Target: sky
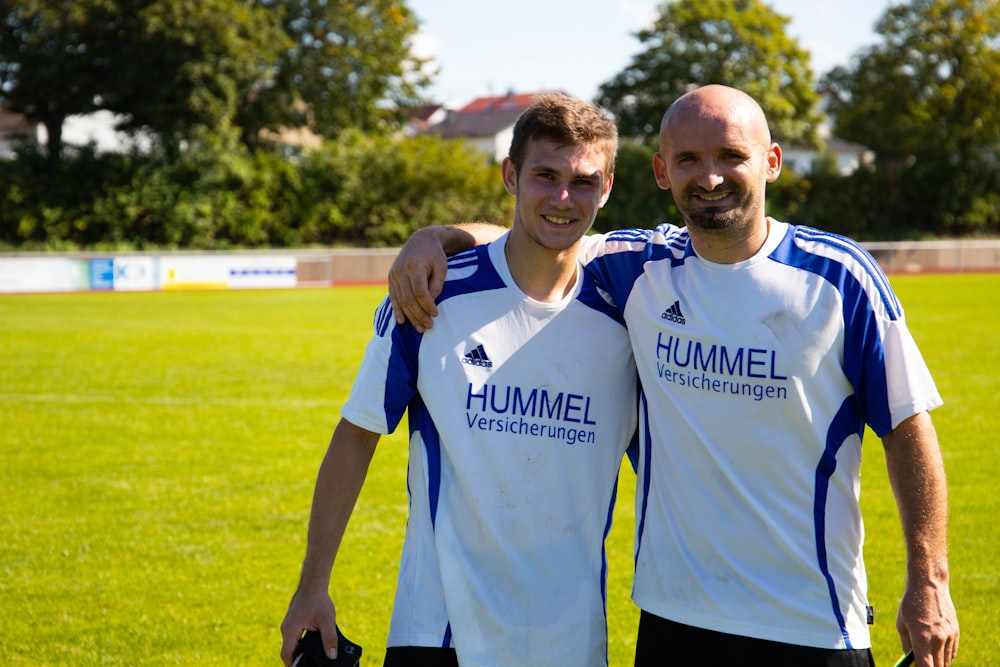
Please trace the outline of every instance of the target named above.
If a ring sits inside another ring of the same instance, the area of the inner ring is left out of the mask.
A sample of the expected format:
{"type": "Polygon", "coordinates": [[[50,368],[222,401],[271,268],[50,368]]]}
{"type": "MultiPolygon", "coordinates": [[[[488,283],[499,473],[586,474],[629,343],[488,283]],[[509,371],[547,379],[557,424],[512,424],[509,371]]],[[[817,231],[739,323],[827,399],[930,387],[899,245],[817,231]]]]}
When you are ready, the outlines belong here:
{"type": "MultiPolygon", "coordinates": [[[[413,48],[420,55],[432,58],[440,70],[427,97],[457,108],[480,96],[504,94],[510,90],[522,93],[556,89],[585,100],[595,99],[598,87],[622,71],[642,48],[633,33],[652,25],[661,0],[448,0],[406,0],[421,26],[413,48]]],[[[786,31],[811,53],[813,72],[818,76],[837,65],[846,65],[854,52],[879,40],[872,27],[893,0],[766,0],[773,9],[791,19],[786,31]]],[[[64,128],[64,138],[69,144],[96,141],[104,149],[122,141],[111,129],[112,120],[97,122],[72,118],[64,128]]]]}
{"type": "MultiPolygon", "coordinates": [[[[652,25],[661,0],[464,0],[407,0],[421,26],[413,47],[419,55],[433,58],[440,71],[428,93],[432,100],[459,107],[480,96],[557,89],[578,98],[592,100],[599,86],[627,67],[641,46],[633,33],[652,25]]],[[[872,26],[892,3],[888,0],[770,0],[766,3],[779,13],[792,19],[785,30],[811,54],[812,70],[817,77],[838,65],[846,65],[857,50],[879,42],[872,26]]]]}

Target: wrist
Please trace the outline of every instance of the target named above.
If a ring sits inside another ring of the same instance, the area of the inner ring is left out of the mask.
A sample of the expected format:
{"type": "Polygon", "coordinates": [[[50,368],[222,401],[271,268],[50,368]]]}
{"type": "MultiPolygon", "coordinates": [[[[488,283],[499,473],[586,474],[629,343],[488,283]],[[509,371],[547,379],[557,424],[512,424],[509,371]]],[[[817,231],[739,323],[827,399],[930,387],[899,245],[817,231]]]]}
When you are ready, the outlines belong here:
{"type": "Polygon", "coordinates": [[[448,256],[471,248],[476,245],[476,238],[466,230],[458,226],[435,226],[426,228],[434,240],[448,256]]]}
{"type": "Polygon", "coordinates": [[[325,592],[329,590],[332,574],[332,565],[328,567],[319,564],[313,565],[307,561],[302,570],[298,585],[298,590],[303,591],[312,591],[319,590],[325,592]]]}

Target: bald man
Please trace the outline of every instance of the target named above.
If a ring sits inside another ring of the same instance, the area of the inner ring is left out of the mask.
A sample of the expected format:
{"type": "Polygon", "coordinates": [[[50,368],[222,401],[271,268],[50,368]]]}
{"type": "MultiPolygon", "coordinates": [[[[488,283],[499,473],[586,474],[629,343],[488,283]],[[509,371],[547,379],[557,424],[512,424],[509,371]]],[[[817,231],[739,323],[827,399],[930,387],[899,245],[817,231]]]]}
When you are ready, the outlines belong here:
{"type": "MultiPolygon", "coordinates": [[[[862,438],[866,425],[881,439],[903,529],[907,557],[906,588],[896,619],[903,649],[914,651],[917,665],[949,666],[958,650],[958,621],[949,591],[946,481],[939,447],[929,412],[943,403],[885,275],[861,245],[842,237],[765,216],[765,187],[779,177],[783,157],[758,103],[740,90],[712,84],[676,99],[663,117],[652,171],[660,188],[670,190],[687,226],[661,225],[652,230],[625,230],[586,239],[580,262],[622,309],[642,383],[639,423],[643,428],[636,501],[636,557],[633,599],[641,610],[635,665],[873,665],[868,625],[873,620],[862,553],[863,527],[859,505],[862,438]]],[[[419,327],[431,326],[434,307],[428,296],[427,267],[439,267],[442,255],[491,238],[496,232],[440,227],[417,233],[389,277],[398,318],[405,312],[419,327]]],[[[429,292],[439,289],[432,271],[429,292]]]]}

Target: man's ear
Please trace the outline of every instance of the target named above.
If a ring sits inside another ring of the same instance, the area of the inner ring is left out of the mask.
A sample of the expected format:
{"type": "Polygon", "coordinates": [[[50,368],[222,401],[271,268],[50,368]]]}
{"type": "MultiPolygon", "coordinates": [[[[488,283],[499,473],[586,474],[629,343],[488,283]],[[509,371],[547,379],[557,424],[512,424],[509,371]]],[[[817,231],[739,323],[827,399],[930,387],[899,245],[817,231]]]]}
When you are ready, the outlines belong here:
{"type": "Polygon", "coordinates": [[[773,142],[768,150],[767,159],[768,164],[766,173],[767,177],[766,182],[770,183],[775,181],[780,174],[782,165],[782,151],[779,144],[773,142]]]}
{"type": "Polygon", "coordinates": [[[502,176],[505,187],[508,193],[514,196],[517,196],[517,175],[516,170],[510,157],[505,157],[502,163],[502,176]]]}
{"type": "Polygon", "coordinates": [[[665,162],[660,152],[656,152],[653,156],[652,161],[652,166],[655,180],[660,189],[665,190],[670,190],[670,185],[665,162]]]}
{"type": "Polygon", "coordinates": [[[602,209],[608,200],[613,186],[614,174],[612,174],[603,182],[603,190],[601,198],[598,207],[602,209]]]}

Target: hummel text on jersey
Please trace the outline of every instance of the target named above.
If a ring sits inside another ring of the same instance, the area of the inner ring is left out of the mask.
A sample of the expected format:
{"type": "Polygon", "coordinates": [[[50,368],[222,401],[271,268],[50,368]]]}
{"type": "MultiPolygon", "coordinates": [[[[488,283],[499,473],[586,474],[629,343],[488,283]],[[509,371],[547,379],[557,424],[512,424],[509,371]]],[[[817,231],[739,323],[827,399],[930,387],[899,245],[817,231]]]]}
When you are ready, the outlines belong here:
{"type": "Polygon", "coordinates": [[[597,437],[596,429],[586,427],[596,426],[596,422],[590,418],[591,397],[563,392],[551,393],[547,390],[534,388],[527,390],[517,387],[486,384],[478,390],[469,382],[467,395],[466,414],[469,429],[559,441],[569,445],[595,444],[597,437]]]}
{"type": "Polygon", "coordinates": [[[788,388],[785,382],[788,378],[777,373],[777,354],[775,350],[744,347],[732,348],[722,345],[704,345],[699,341],[666,335],[660,332],[656,345],[657,375],[661,380],[678,386],[712,393],[748,397],[758,401],[769,399],[787,400],[788,388]]]}
{"type": "Polygon", "coordinates": [[[787,376],[778,374],[776,366],[776,351],[759,348],[740,348],[732,349],[724,345],[704,345],[699,341],[667,335],[659,332],[656,348],[656,358],[674,366],[691,370],[735,376],[775,380],[788,380],[787,376]]]}
{"type": "Polygon", "coordinates": [[[486,368],[492,368],[493,363],[488,357],[483,345],[481,344],[462,357],[462,362],[468,365],[478,366],[486,368]]]}
{"type": "Polygon", "coordinates": [[[686,320],[681,310],[679,300],[678,300],[661,314],[661,318],[682,325],[686,324],[686,320]]]}
{"type": "Polygon", "coordinates": [[[488,384],[477,390],[469,382],[466,410],[478,410],[500,414],[538,418],[589,425],[597,425],[590,417],[591,405],[591,397],[569,393],[558,392],[554,394],[545,389],[532,388],[529,392],[519,387],[504,387],[488,384]]]}

